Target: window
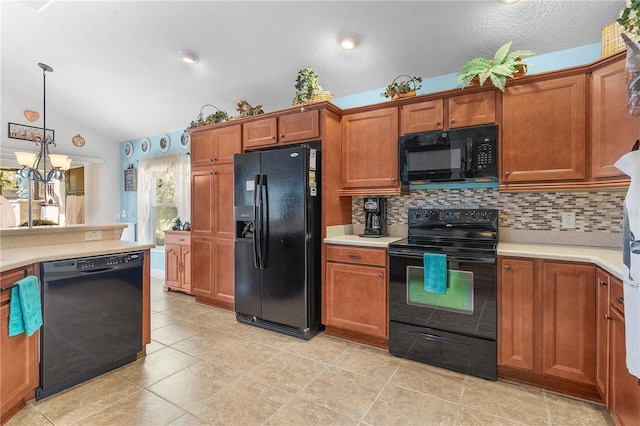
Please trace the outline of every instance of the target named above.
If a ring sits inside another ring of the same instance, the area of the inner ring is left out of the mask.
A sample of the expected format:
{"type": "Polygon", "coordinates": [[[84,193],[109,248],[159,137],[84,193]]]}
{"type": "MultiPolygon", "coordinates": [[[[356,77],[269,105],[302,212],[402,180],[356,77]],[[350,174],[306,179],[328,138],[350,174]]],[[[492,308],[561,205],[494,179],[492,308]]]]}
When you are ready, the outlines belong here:
{"type": "Polygon", "coordinates": [[[172,228],[175,220],[178,216],[178,210],[175,204],[175,180],[172,173],[167,173],[160,177],[155,177],[155,184],[151,196],[151,222],[154,226],[151,226],[153,235],[152,242],[158,246],[165,246],[165,236],[164,231],[172,228]]]}
{"type": "Polygon", "coordinates": [[[140,159],[138,170],[138,241],[153,243],[160,246],[164,245],[164,230],[171,229],[175,218],[180,217],[182,222],[189,220],[190,212],[190,166],[189,157],[184,153],[171,153],[140,159]]]}

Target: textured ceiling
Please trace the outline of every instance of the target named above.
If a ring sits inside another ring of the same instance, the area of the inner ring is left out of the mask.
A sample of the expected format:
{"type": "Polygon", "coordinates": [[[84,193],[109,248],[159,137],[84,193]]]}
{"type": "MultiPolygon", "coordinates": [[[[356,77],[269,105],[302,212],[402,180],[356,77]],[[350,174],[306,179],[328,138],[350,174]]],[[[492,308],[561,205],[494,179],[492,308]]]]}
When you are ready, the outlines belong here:
{"type": "Polygon", "coordinates": [[[236,116],[235,103],[244,98],[252,105],[263,104],[266,112],[291,107],[297,70],[309,65],[319,74],[322,87],[339,97],[384,87],[399,74],[429,77],[456,72],[468,59],[479,56],[490,57],[505,41],[513,40],[513,49],[529,49],[541,54],[599,42],[602,27],[616,19],[625,2],[621,0],[602,1],[528,0],[507,6],[496,1],[285,1],[234,1],[55,1],[38,11],[46,2],[38,1],[33,9],[13,1],[1,0],[0,4],[1,22],[1,86],[3,94],[13,91],[28,106],[42,105],[42,73],[36,64],[43,61],[56,71],[47,77],[47,108],[93,128],[113,143],[184,129],[206,103],[211,103],[236,116]],[[349,53],[337,47],[337,33],[352,30],[362,38],[358,49],[349,53]],[[193,67],[182,62],[176,53],[181,48],[198,53],[201,62],[193,67]]]}

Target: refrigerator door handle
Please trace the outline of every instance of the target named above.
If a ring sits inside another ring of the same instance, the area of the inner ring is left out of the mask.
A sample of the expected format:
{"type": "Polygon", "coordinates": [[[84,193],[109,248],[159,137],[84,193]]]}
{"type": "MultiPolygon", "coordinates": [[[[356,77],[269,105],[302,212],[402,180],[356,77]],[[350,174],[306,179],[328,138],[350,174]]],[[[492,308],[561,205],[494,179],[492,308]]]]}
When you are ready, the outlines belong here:
{"type": "Polygon", "coordinates": [[[259,269],[262,269],[261,255],[260,250],[262,243],[262,222],[261,218],[262,200],[261,182],[260,175],[256,175],[255,179],[254,198],[254,230],[252,242],[253,242],[254,266],[259,269]]]}

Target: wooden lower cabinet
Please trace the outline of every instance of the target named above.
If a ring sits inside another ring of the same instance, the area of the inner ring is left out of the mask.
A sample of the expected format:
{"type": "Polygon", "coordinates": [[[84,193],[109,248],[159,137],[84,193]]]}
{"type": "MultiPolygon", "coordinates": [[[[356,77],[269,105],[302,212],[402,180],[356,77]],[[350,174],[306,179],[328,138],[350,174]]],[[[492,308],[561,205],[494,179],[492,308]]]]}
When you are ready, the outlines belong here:
{"type": "Polygon", "coordinates": [[[325,269],[325,286],[323,290],[323,304],[322,311],[323,323],[326,327],[326,333],[386,348],[388,344],[388,312],[387,307],[388,295],[386,250],[351,246],[335,246],[326,246],[327,258],[325,269]]]}
{"type": "Polygon", "coordinates": [[[624,309],[617,299],[623,295],[622,284],[619,280],[611,283],[610,312],[611,316],[610,325],[609,366],[609,394],[608,407],[616,424],[620,426],[634,426],[640,424],[640,380],[629,373],[626,366],[626,343],[624,309]]]}
{"type": "Polygon", "coordinates": [[[234,260],[233,239],[207,238],[192,237],[192,292],[197,301],[223,308],[233,310],[234,306],[234,260]]]}
{"type": "MultiPolygon", "coordinates": [[[[11,290],[0,291],[0,419],[3,424],[18,411],[25,406],[27,401],[35,397],[35,390],[39,385],[39,331],[28,337],[24,333],[12,337],[8,336],[9,307],[11,290]]],[[[4,289],[9,287],[27,275],[32,275],[34,269],[32,265],[27,267],[3,272],[0,276],[0,288],[4,289]]]]}
{"type": "Polygon", "coordinates": [[[611,318],[610,309],[610,289],[612,281],[616,279],[602,269],[596,268],[596,362],[595,381],[597,389],[604,403],[608,405],[609,383],[609,357],[610,335],[610,322],[611,318]]]}
{"type": "Polygon", "coordinates": [[[169,289],[186,293],[191,295],[191,257],[190,236],[189,232],[181,231],[165,231],[165,289],[169,289]]]}
{"type": "Polygon", "coordinates": [[[498,360],[500,377],[507,378],[538,385],[550,389],[593,400],[600,400],[595,384],[595,266],[584,264],[501,257],[499,261],[500,270],[498,287],[499,301],[498,336],[498,360]]]}

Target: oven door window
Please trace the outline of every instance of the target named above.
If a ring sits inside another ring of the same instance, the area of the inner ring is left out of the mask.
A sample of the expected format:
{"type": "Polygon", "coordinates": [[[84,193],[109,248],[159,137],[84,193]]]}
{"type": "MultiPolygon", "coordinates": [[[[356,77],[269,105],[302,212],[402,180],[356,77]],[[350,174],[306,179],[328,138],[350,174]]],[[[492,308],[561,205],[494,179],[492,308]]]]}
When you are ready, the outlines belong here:
{"type": "Polygon", "coordinates": [[[472,272],[448,269],[447,278],[447,285],[446,292],[442,294],[426,291],[424,287],[424,268],[416,266],[407,266],[407,271],[406,275],[407,283],[407,304],[417,306],[428,307],[434,309],[443,310],[466,314],[473,315],[474,311],[474,277],[472,272]]]}

